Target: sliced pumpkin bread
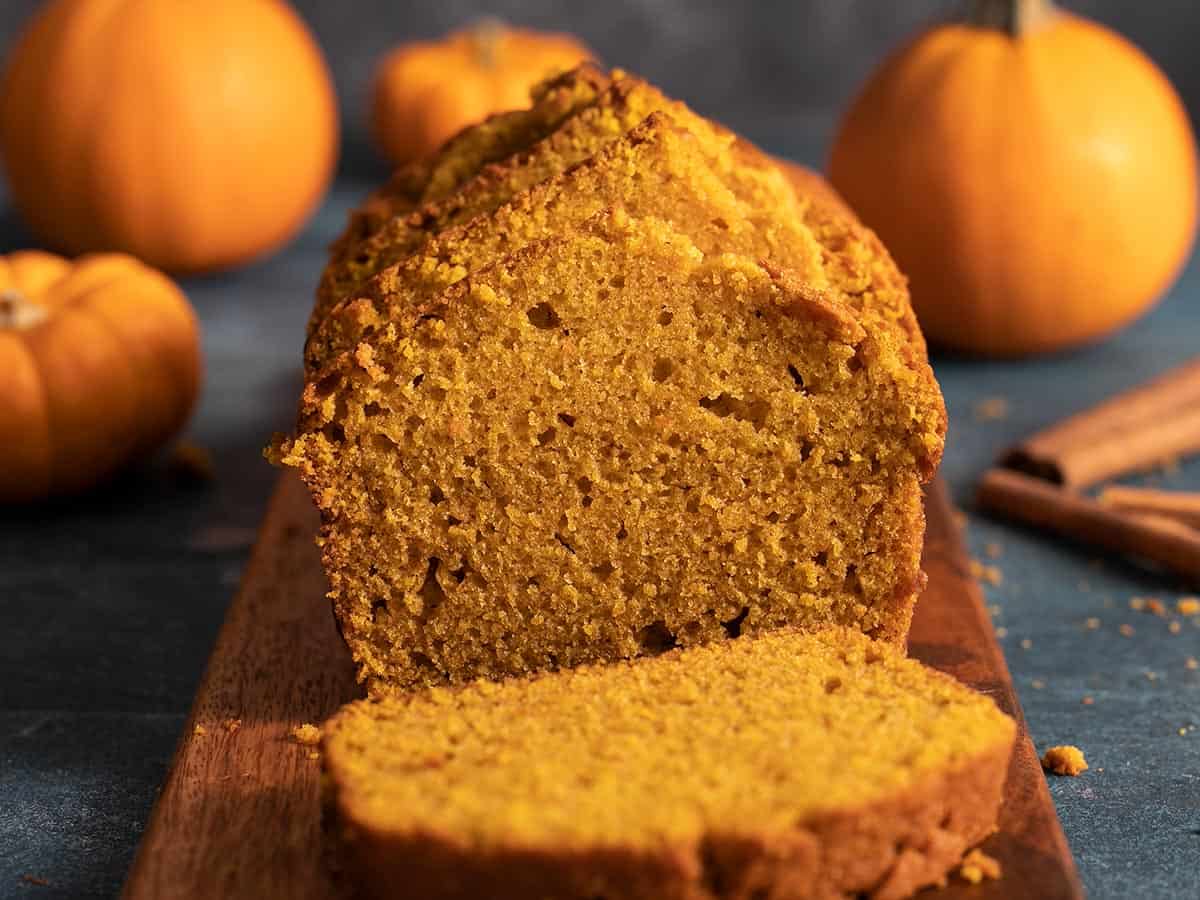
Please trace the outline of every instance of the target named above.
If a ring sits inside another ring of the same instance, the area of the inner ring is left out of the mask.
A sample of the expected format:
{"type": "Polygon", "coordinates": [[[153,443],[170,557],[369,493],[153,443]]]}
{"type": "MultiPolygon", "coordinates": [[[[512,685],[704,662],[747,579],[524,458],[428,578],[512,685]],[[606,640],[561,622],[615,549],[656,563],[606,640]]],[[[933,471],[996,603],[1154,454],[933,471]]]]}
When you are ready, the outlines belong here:
{"type": "MultiPolygon", "coordinates": [[[[425,242],[443,230],[486,215],[544,181],[592,157],[656,112],[693,133],[720,177],[746,206],[746,214],[766,235],[803,215],[795,193],[773,163],[749,144],[696,114],[643,80],[615,71],[608,87],[593,103],[579,104],[560,120],[557,128],[542,136],[541,129],[512,129],[516,134],[531,139],[503,163],[480,166],[480,155],[470,129],[451,142],[433,164],[436,173],[425,192],[421,206],[410,211],[405,207],[336,256],[322,277],[309,329],[311,336],[340,301],[357,299],[373,275],[421,250],[425,242]]],[[[323,360],[319,342],[305,353],[310,371],[317,369],[323,360]]],[[[562,77],[584,80],[584,70],[562,77]]],[[[543,126],[556,119],[541,115],[537,122],[543,126]]],[[[594,77],[586,81],[595,88],[594,77]]]]}
{"type": "MultiPolygon", "coordinates": [[[[536,240],[568,233],[605,208],[622,207],[629,215],[661,217],[688,236],[705,253],[731,251],[784,266],[816,287],[828,287],[824,272],[824,249],[802,221],[798,202],[791,198],[791,213],[764,220],[753,199],[729,173],[738,166],[732,135],[706,139],[676,123],[676,118],[661,110],[596,153],[593,157],[518,194],[496,210],[431,236],[413,253],[374,277],[357,296],[335,307],[309,340],[309,354],[315,362],[332,359],[341,351],[352,349],[367,333],[396,321],[398,306],[420,303],[461,279],[536,240]]],[[[779,175],[762,172],[763,181],[779,175]]]]}
{"type": "Polygon", "coordinates": [[[942,879],[994,827],[1016,726],[992,701],[856,632],[835,630],[811,635],[788,632],[664,654],[654,659],[384,698],[345,706],[324,728],[324,764],[346,864],[366,895],[381,898],[418,896],[430,900],[488,897],[494,900],[716,900],[758,898],[901,898],[942,879]]]}
{"type": "Polygon", "coordinates": [[[565,119],[595,102],[610,84],[608,75],[588,62],[547,81],[533,89],[531,107],[496,114],[452,137],[433,159],[417,161],[401,167],[386,184],[353,212],[347,229],[334,245],[332,256],[337,260],[352,256],[357,244],[395,217],[411,212],[422,204],[435,202],[451,194],[486,165],[502,161],[556,130],[565,119]]]}
{"type": "MultiPolygon", "coordinates": [[[[624,658],[791,625],[809,629],[842,623],[895,643],[902,643],[922,579],[919,566],[923,529],[920,482],[933,473],[946,426],[940,395],[928,367],[913,366],[914,349],[904,333],[836,293],[737,253],[705,253],[667,222],[614,210],[597,216],[573,233],[531,243],[436,295],[393,309],[394,318],[334,361],[305,389],[298,435],[278,448],[278,459],[299,469],[323,515],[321,542],[337,618],[363,678],[372,688],[461,681],[624,658]]],[[[729,211],[731,230],[748,228],[729,211]]]]}
{"type": "MultiPolygon", "coordinates": [[[[503,162],[490,162],[476,149],[481,142],[473,138],[476,131],[487,127],[487,122],[465,131],[449,143],[430,165],[432,171],[419,204],[410,210],[401,202],[396,215],[381,217],[376,210],[359,228],[371,225],[357,240],[340,248],[323,274],[309,326],[310,334],[337,302],[357,292],[372,275],[412,252],[433,233],[491,211],[520,192],[585,159],[642,121],[645,117],[668,102],[658,90],[638,79],[618,78],[593,101],[572,106],[561,120],[538,117],[536,128],[505,128],[506,143],[494,145],[512,151],[503,162]]],[[[534,110],[552,102],[547,96],[534,110]]]]}

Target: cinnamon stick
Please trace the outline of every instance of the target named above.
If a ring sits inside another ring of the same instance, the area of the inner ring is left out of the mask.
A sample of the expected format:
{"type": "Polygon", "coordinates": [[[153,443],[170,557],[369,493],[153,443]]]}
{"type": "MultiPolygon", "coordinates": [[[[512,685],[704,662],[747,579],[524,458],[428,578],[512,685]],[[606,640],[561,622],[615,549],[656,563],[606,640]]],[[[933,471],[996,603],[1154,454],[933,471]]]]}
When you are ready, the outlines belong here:
{"type": "Polygon", "coordinates": [[[1073,488],[1085,487],[1115,476],[1152,467],[1172,458],[1200,451],[1200,359],[1194,360],[1138,388],[1124,392],[1092,409],[1037,434],[1012,449],[1001,459],[1001,464],[1073,488]]]}
{"type": "Polygon", "coordinates": [[[1098,499],[1102,505],[1134,514],[1157,516],[1175,520],[1194,529],[1200,529],[1200,493],[1119,486],[1110,486],[1102,490],[1098,499]]]}
{"type": "Polygon", "coordinates": [[[1193,581],[1200,583],[1200,531],[1168,518],[1135,514],[1103,505],[1087,497],[1037,478],[1007,469],[993,468],[986,473],[978,489],[977,502],[985,510],[1107,550],[1156,563],[1193,581]]]}

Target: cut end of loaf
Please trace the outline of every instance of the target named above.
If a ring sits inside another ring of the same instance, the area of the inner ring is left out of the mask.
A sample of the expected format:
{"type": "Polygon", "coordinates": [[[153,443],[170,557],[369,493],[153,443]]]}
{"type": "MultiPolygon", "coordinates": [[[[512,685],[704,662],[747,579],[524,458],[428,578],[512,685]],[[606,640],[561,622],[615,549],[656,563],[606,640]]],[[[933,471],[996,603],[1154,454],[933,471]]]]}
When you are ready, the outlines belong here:
{"type": "Polygon", "coordinates": [[[902,642],[920,581],[921,460],[939,439],[940,413],[887,331],[866,328],[853,308],[736,255],[707,256],[665,222],[604,212],[575,236],[535,243],[388,324],[305,392],[303,431],[281,456],[302,469],[324,513],[323,546],[339,619],[366,681],[400,686],[493,677],[641,655],[793,625],[814,629],[833,622],[902,642]]]}

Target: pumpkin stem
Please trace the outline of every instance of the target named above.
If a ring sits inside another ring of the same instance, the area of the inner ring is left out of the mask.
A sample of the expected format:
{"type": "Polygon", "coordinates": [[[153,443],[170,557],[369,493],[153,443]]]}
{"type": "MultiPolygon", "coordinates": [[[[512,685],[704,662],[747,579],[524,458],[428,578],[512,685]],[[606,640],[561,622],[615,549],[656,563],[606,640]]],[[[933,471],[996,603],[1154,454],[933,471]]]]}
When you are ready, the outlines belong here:
{"type": "Polygon", "coordinates": [[[505,23],[500,19],[493,17],[486,17],[475,23],[470,29],[469,36],[478,62],[481,67],[487,69],[494,69],[498,64],[499,51],[506,29],[505,23]]]}
{"type": "Polygon", "coordinates": [[[1053,0],[972,0],[967,19],[968,23],[977,27],[1004,30],[1010,37],[1017,38],[1044,23],[1058,12],[1053,0]]]}
{"type": "Polygon", "coordinates": [[[28,330],[33,328],[49,317],[49,311],[43,306],[33,303],[22,293],[13,289],[0,290],[0,329],[28,330]]]}

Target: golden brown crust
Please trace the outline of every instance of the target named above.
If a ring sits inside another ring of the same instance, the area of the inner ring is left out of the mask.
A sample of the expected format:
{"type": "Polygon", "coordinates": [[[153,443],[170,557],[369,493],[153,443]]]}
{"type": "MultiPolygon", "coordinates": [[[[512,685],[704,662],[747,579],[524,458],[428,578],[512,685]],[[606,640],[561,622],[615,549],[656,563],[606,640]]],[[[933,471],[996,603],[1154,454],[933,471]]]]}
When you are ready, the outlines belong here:
{"type": "Polygon", "coordinates": [[[417,895],[428,900],[531,900],[760,900],[831,900],[866,896],[875,900],[903,900],[923,888],[942,883],[968,850],[993,833],[1012,747],[1005,745],[988,749],[955,770],[943,773],[885,802],[805,822],[789,833],[754,836],[708,835],[699,845],[651,850],[629,847],[585,851],[513,850],[486,853],[465,849],[451,837],[431,833],[407,840],[344,824],[341,845],[346,871],[367,897],[388,900],[417,895]]]}
{"type": "Polygon", "coordinates": [[[783,172],[799,195],[811,198],[827,207],[832,211],[854,221],[859,221],[857,216],[833,186],[819,173],[803,165],[782,158],[772,157],[773,161],[783,172]]]}

